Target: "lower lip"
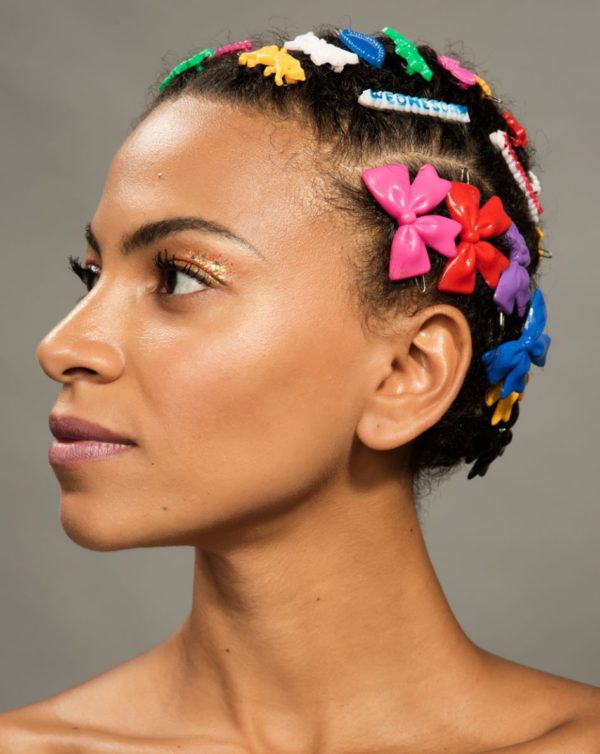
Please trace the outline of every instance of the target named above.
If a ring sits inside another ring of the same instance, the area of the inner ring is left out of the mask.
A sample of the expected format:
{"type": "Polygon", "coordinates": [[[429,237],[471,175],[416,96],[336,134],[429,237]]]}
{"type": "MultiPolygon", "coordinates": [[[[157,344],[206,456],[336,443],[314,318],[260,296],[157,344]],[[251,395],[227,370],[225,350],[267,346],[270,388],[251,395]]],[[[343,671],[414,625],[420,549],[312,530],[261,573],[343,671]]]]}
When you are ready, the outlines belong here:
{"type": "Polygon", "coordinates": [[[70,442],[54,440],[49,449],[48,458],[50,464],[71,464],[103,459],[119,455],[134,447],[132,444],[125,444],[94,441],[72,441],[70,442]]]}

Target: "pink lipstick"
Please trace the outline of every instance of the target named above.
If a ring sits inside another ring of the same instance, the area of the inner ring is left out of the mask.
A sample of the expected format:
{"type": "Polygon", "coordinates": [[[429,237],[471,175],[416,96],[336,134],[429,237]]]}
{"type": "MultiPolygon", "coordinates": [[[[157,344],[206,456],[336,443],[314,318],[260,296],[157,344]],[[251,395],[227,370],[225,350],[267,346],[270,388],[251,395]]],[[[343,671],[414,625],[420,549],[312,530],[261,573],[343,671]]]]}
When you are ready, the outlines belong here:
{"type": "Polygon", "coordinates": [[[50,431],[54,435],[55,439],[49,449],[48,458],[50,464],[71,464],[111,457],[125,452],[136,445],[134,441],[102,426],[85,420],[67,416],[50,415],[49,420],[50,431]]]}

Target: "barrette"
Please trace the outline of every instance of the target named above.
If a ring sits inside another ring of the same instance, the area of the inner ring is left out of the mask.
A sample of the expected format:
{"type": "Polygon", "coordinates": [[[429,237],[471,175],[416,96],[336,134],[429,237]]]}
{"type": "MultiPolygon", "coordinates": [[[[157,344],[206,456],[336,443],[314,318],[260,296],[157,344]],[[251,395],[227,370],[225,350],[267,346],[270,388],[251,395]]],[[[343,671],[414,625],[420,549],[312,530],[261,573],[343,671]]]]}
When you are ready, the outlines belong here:
{"type": "Polygon", "coordinates": [[[512,114],[508,112],[503,112],[502,114],[511,132],[510,140],[513,147],[528,147],[528,136],[526,130],[512,114]]]}
{"type": "Polygon", "coordinates": [[[538,254],[539,258],[552,258],[553,256],[551,252],[543,248],[542,243],[543,245],[544,232],[539,225],[535,225],[535,231],[537,236],[538,242],[538,254]]]}
{"type": "Polygon", "coordinates": [[[453,182],[446,201],[451,217],[461,225],[461,234],[456,256],[447,263],[438,282],[438,289],[444,291],[469,294],[475,290],[477,270],[481,274],[489,287],[496,289],[500,275],[509,265],[509,260],[495,247],[486,240],[504,233],[512,225],[512,220],[505,212],[500,198],[495,194],[480,208],[480,191],[475,185],[458,182],[453,182]]]}
{"type": "Polygon", "coordinates": [[[391,39],[395,46],[395,54],[404,59],[407,64],[405,71],[407,75],[413,75],[418,72],[425,80],[430,81],[433,76],[433,72],[412,41],[402,35],[391,27],[383,27],[382,32],[391,39]]]}
{"type": "Polygon", "coordinates": [[[296,51],[300,51],[310,56],[313,63],[319,66],[326,63],[330,65],[335,72],[341,72],[346,64],[359,64],[359,58],[357,54],[353,52],[349,52],[329,43],[325,40],[316,36],[312,30],[306,33],[296,36],[295,39],[284,42],[284,48],[296,51]]]}
{"type": "Polygon", "coordinates": [[[530,217],[536,224],[543,210],[536,193],[527,174],[517,156],[510,142],[509,134],[501,129],[489,134],[490,142],[500,151],[513,176],[525,195],[527,199],[530,217]]]}
{"type": "Polygon", "coordinates": [[[528,175],[534,191],[538,196],[541,192],[541,184],[536,174],[532,170],[528,170],[528,175]]]}
{"type": "Polygon", "coordinates": [[[248,51],[252,49],[253,43],[251,40],[243,40],[237,42],[231,43],[221,47],[215,50],[214,55],[216,56],[220,56],[236,52],[241,52],[248,51]]]}
{"type": "Polygon", "coordinates": [[[372,108],[420,114],[436,117],[447,120],[466,123],[471,122],[467,106],[418,97],[414,97],[397,92],[380,91],[368,89],[362,92],[358,99],[359,104],[372,108]]]}
{"type": "MultiPolygon", "coordinates": [[[[505,422],[509,422],[511,417],[512,408],[517,401],[522,399],[524,392],[514,391],[504,398],[501,399],[502,381],[488,389],[485,396],[485,402],[486,406],[490,407],[497,403],[491,419],[492,426],[496,426],[500,421],[505,422]]],[[[529,375],[526,375],[526,380],[529,380],[529,375]]]]}
{"type": "Polygon", "coordinates": [[[269,45],[252,52],[243,52],[238,59],[239,64],[246,65],[250,68],[254,67],[259,64],[266,66],[264,70],[264,77],[275,73],[275,83],[279,86],[283,85],[285,77],[285,83],[292,84],[305,80],[305,73],[301,66],[300,61],[289,54],[285,48],[280,48],[276,45],[269,45]]]}
{"type": "Polygon", "coordinates": [[[496,348],[486,352],[483,356],[489,382],[493,384],[503,381],[500,397],[505,398],[515,391],[523,393],[526,383],[526,378],[532,363],[542,367],[545,363],[547,354],[551,341],[549,334],[543,333],[546,322],[546,310],[544,298],[540,288],[535,290],[522,333],[518,339],[505,342],[501,344],[496,348]]]}
{"type": "Polygon", "coordinates": [[[392,241],[389,265],[389,279],[394,280],[405,279],[426,273],[432,268],[426,245],[447,257],[454,257],[456,253],[455,237],[460,230],[460,223],[440,215],[424,214],[440,204],[451,189],[451,182],[438,176],[436,169],[431,163],[421,166],[411,186],[408,167],[398,162],[364,170],[361,177],[369,191],[386,212],[399,223],[392,241]]]}
{"type": "Polygon", "coordinates": [[[477,78],[474,73],[463,67],[461,63],[453,57],[438,55],[437,57],[438,63],[453,75],[457,81],[459,87],[465,89],[476,84],[477,82],[477,78]]]}
{"type": "Polygon", "coordinates": [[[502,272],[493,297],[494,301],[505,314],[512,314],[516,303],[518,313],[520,317],[525,316],[527,305],[532,296],[529,289],[530,277],[526,268],[530,263],[530,253],[522,235],[514,223],[513,223],[506,232],[504,237],[511,248],[508,268],[502,272]]]}
{"type": "Polygon", "coordinates": [[[348,29],[340,29],[338,33],[339,40],[350,50],[374,67],[381,68],[385,59],[385,49],[381,43],[377,39],[372,36],[356,30],[348,29]]]}
{"type": "Polygon", "coordinates": [[[175,66],[161,82],[158,87],[159,92],[163,92],[180,74],[190,69],[203,72],[204,68],[202,64],[205,59],[214,55],[214,50],[211,48],[206,48],[200,52],[186,59],[175,66]]]}
{"type": "Polygon", "coordinates": [[[502,104],[502,100],[494,96],[490,87],[484,79],[476,74],[476,82],[485,95],[499,104],[502,104]]]}

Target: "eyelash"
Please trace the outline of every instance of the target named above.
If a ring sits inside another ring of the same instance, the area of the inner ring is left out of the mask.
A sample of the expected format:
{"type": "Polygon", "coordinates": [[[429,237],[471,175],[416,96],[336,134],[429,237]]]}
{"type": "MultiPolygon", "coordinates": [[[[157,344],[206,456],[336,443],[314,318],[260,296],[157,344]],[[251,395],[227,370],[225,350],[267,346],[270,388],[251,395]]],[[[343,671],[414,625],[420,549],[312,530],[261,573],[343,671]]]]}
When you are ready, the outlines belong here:
{"type": "MultiPolygon", "coordinates": [[[[172,270],[186,275],[210,287],[215,287],[215,283],[210,277],[203,273],[194,265],[187,263],[182,265],[175,262],[175,254],[168,258],[168,251],[159,252],[153,257],[154,267],[164,272],[172,270]]],[[[91,290],[93,280],[98,277],[98,273],[92,271],[92,266],[85,266],[80,263],[80,257],[69,256],[69,267],[82,281],[85,285],[88,292],[91,290]]],[[[172,295],[170,294],[157,294],[160,295],[172,295]]]]}

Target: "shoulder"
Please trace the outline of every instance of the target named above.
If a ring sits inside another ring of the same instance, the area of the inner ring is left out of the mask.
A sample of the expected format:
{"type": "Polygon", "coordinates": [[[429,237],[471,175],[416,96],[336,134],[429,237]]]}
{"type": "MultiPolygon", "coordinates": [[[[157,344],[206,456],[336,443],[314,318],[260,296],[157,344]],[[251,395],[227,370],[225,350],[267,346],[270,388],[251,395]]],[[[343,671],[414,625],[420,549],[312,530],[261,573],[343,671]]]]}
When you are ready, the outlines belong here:
{"type": "Polygon", "coordinates": [[[600,754],[600,687],[536,669],[487,653],[495,667],[495,678],[500,695],[496,699],[506,721],[513,719],[521,721],[518,727],[521,733],[511,745],[486,750],[479,754],[566,754],[571,751],[578,754],[600,754]]]}

